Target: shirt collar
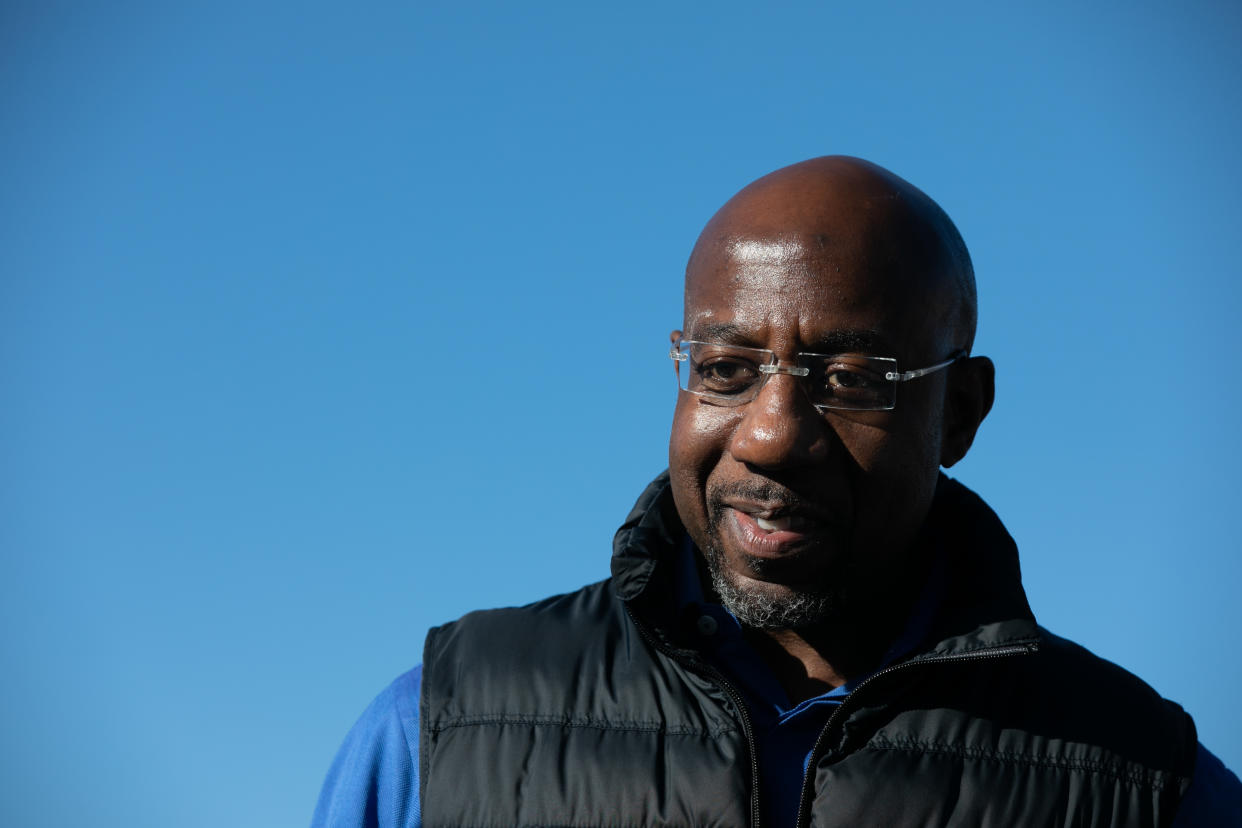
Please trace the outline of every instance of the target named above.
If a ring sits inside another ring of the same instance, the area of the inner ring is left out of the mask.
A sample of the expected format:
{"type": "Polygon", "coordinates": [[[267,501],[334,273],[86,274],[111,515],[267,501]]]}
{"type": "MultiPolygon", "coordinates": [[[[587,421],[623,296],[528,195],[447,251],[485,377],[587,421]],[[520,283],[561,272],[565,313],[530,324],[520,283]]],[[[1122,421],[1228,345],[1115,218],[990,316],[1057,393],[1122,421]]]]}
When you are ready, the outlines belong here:
{"type": "Polygon", "coordinates": [[[932,544],[935,557],[928,576],[900,634],[896,637],[873,672],[860,676],[819,696],[804,701],[791,709],[787,698],[771,671],[741,638],[741,626],[736,617],[721,605],[709,600],[704,592],[698,568],[699,550],[686,534],[679,545],[674,570],[674,590],[680,617],[698,620],[709,616],[718,626],[718,631],[709,636],[708,653],[729,676],[789,714],[819,702],[844,698],[871,675],[910,656],[927,637],[933,620],[943,600],[947,587],[947,565],[939,543],[932,544]],[[762,669],[766,675],[756,676],[754,671],[762,669]]]}

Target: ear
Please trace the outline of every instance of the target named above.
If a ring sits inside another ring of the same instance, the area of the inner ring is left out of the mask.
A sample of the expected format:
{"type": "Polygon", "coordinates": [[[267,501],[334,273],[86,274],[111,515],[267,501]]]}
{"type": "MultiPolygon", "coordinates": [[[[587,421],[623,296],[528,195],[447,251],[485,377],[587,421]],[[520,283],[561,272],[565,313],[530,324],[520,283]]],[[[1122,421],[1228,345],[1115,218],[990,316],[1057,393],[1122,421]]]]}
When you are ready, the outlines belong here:
{"type": "Polygon", "coordinates": [[[670,334],[669,339],[671,344],[676,344],[677,341],[682,338],[682,330],[673,330],[670,334]]]}
{"type": "Polygon", "coordinates": [[[972,357],[951,366],[947,380],[940,463],[945,468],[951,467],[966,455],[973,442],[976,432],[993,405],[995,393],[995,370],[992,361],[986,357],[972,357]]]}

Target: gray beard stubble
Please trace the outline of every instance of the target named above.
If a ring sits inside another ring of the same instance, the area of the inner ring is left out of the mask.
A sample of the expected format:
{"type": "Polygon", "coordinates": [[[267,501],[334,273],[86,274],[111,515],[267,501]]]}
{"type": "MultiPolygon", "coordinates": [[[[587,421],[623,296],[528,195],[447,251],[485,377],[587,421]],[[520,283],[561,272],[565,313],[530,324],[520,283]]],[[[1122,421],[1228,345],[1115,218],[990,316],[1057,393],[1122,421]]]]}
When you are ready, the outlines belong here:
{"type": "Polygon", "coordinates": [[[703,550],[711,579],[712,586],[723,606],[736,617],[743,626],[763,630],[799,629],[813,625],[838,614],[841,602],[834,593],[800,590],[778,597],[755,590],[748,590],[741,587],[726,574],[722,555],[713,543],[703,550]]]}

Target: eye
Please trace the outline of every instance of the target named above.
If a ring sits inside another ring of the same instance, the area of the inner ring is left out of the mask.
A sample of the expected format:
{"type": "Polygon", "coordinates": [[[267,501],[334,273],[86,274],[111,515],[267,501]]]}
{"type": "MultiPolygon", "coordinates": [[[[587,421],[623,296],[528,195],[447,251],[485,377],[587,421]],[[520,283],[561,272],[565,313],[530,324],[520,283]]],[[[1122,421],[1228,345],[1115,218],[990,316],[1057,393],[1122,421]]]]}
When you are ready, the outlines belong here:
{"type": "Polygon", "coordinates": [[[733,394],[742,392],[758,380],[761,375],[755,364],[742,359],[731,357],[714,357],[698,363],[695,367],[695,375],[698,382],[699,390],[720,394],[733,394]]]}
{"type": "Polygon", "coordinates": [[[825,382],[829,387],[854,388],[865,385],[865,379],[856,372],[848,369],[840,369],[829,373],[825,376],[825,382]]]}
{"type": "Polygon", "coordinates": [[[886,396],[890,384],[880,372],[865,365],[850,362],[834,361],[825,365],[821,374],[818,393],[825,397],[858,402],[862,402],[886,396]]]}

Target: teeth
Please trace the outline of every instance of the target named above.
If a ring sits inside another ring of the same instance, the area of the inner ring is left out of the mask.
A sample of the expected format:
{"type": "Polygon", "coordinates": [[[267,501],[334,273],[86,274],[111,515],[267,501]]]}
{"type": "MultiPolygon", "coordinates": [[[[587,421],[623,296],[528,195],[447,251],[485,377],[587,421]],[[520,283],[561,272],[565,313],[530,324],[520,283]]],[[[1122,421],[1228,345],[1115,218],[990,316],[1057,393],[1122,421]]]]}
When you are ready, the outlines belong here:
{"type": "Polygon", "coordinates": [[[793,518],[788,516],[769,519],[758,517],[755,518],[757,525],[762,529],[769,532],[787,530],[791,528],[793,523],[793,518]]]}

